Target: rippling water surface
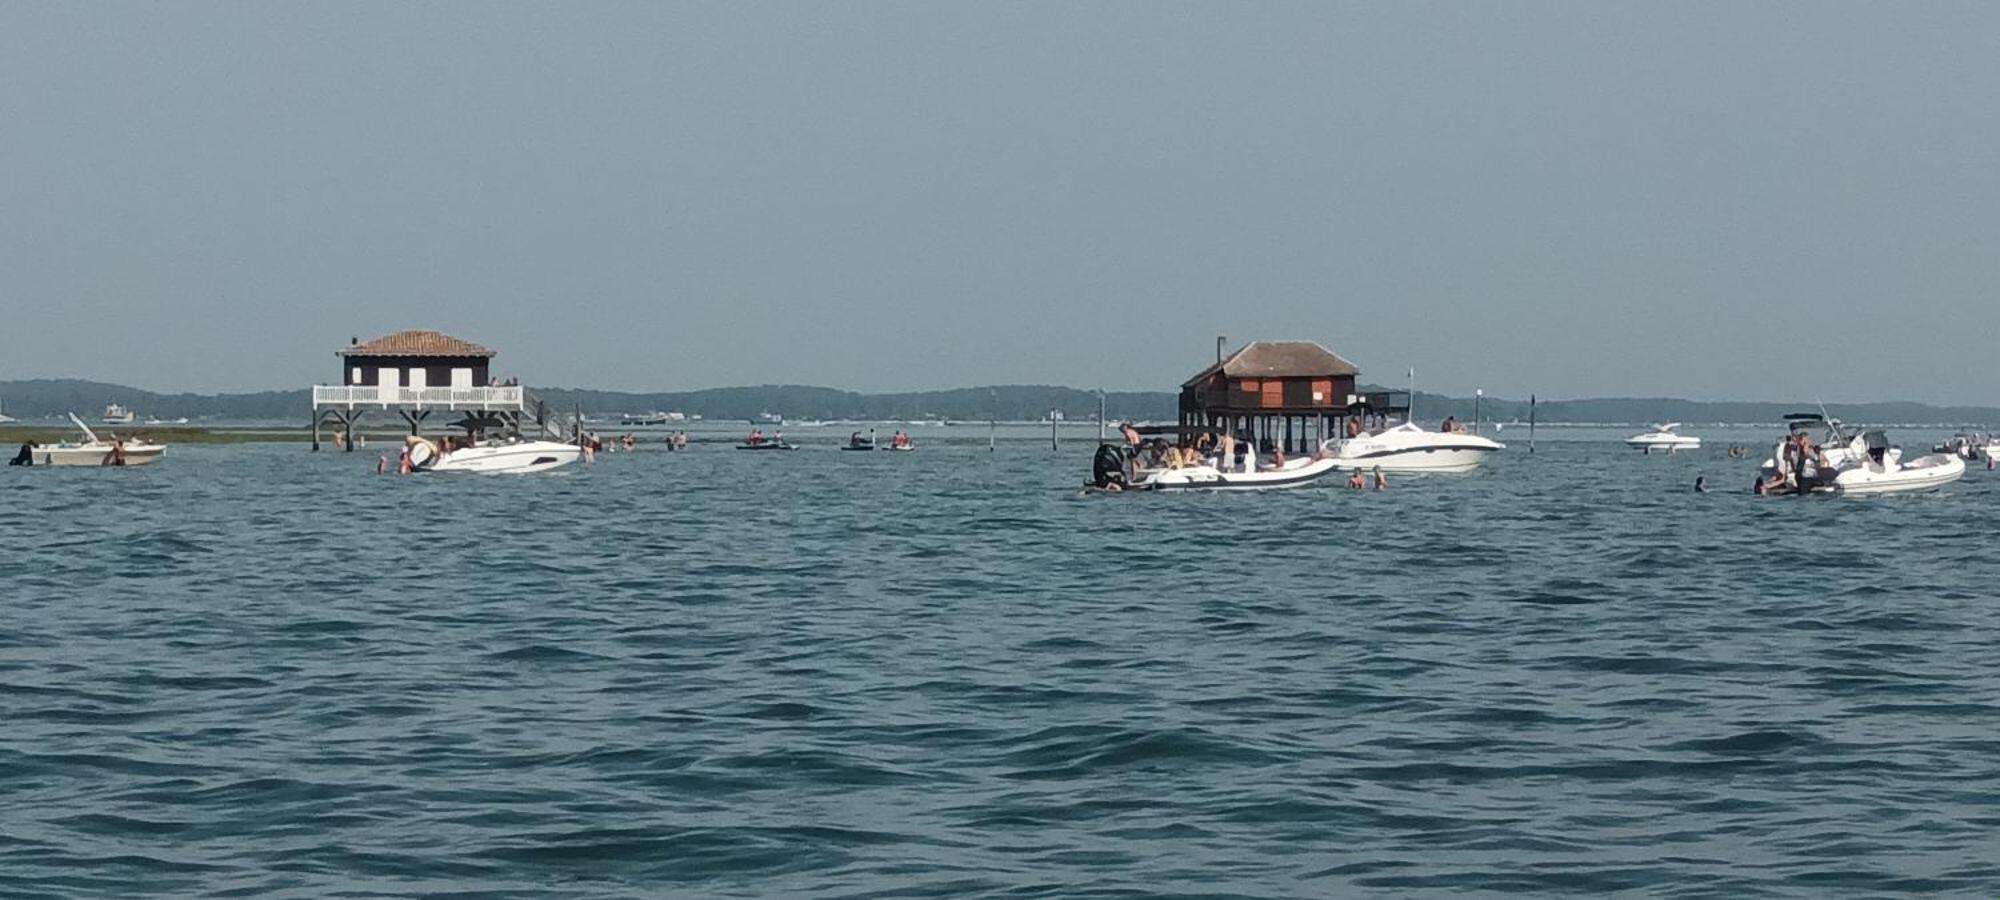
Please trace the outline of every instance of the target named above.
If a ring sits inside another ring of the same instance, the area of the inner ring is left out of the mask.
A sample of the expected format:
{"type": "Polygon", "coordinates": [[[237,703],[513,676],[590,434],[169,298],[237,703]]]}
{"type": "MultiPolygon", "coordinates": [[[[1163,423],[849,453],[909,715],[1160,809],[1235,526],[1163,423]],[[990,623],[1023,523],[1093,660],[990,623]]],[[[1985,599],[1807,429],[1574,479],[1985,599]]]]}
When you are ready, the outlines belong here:
{"type": "Polygon", "coordinates": [[[917,455],[646,450],[534,478],[372,476],[373,457],[280,446],[177,446],[158,468],[121,470],[7,469],[0,476],[0,894],[925,896],[1306,895],[1499,892],[1817,897],[1830,893],[1992,893],[2000,887],[1999,473],[1977,471],[1940,494],[1877,500],[1757,499],[1744,493],[1754,465],[1715,451],[1643,458],[1602,440],[1550,440],[1533,456],[1517,446],[1474,476],[1395,479],[1385,493],[1324,489],[1245,496],[1077,497],[1089,447],[933,442],[917,455]]]}

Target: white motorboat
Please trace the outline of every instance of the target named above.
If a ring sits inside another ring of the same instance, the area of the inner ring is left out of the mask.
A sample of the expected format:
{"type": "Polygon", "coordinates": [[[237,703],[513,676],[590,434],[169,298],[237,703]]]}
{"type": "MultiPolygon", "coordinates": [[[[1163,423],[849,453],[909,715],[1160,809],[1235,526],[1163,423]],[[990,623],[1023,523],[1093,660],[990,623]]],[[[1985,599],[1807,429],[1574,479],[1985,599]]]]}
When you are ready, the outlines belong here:
{"type": "Polygon", "coordinates": [[[1371,470],[1379,467],[1384,473],[1463,473],[1476,468],[1488,454],[1504,449],[1504,444],[1467,432],[1430,432],[1411,422],[1405,422],[1396,426],[1350,438],[1327,441],[1323,446],[1331,453],[1336,468],[1371,470]]]}
{"type": "Polygon", "coordinates": [[[1145,478],[1134,485],[1138,489],[1170,492],[1177,491],[1262,490],[1304,487],[1336,469],[1336,461],[1328,456],[1317,459],[1303,458],[1289,460],[1281,466],[1244,471],[1223,469],[1213,465],[1188,466],[1149,471],[1145,478]]]}
{"type": "Polygon", "coordinates": [[[1624,441],[1627,445],[1649,453],[1658,450],[1670,452],[1697,449],[1701,444],[1701,437],[1677,433],[1680,423],[1667,423],[1654,426],[1654,430],[1630,437],[1624,441]]]}
{"type": "Polygon", "coordinates": [[[121,425],[132,424],[135,420],[135,414],[130,410],[120,405],[114,403],[106,406],[101,420],[102,424],[115,425],[121,425]]]}
{"type": "Polygon", "coordinates": [[[542,440],[505,440],[443,450],[429,440],[417,437],[406,438],[412,470],[423,472],[464,472],[494,474],[516,474],[551,470],[577,461],[582,455],[581,448],[573,444],[542,440]]]}
{"type": "MultiPolygon", "coordinates": [[[[1931,491],[1960,479],[1966,473],[1965,459],[1951,453],[1936,453],[1905,461],[1901,448],[1891,446],[1883,430],[1870,430],[1850,437],[1841,431],[1839,422],[1821,419],[1827,426],[1830,438],[1840,438],[1844,443],[1817,446],[1795,473],[1793,463],[1781,467],[1776,458],[1766,460],[1761,467],[1759,485],[1766,485],[1775,473],[1783,473],[1783,486],[1763,488],[1763,492],[1776,494],[1823,492],[1851,495],[1871,495],[1931,491]]],[[[1794,432],[1803,431],[1795,419],[1794,432]]]]}
{"type": "Polygon", "coordinates": [[[4,404],[0,404],[0,424],[4,424],[16,422],[16,419],[4,413],[4,404]]]}
{"type": "MultiPolygon", "coordinates": [[[[1902,460],[1900,448],[1886,447],[1878,454],[1874,447],[1859,461],[1837,472],[1831,489],[1839,494],[1862,495],[1931,491],[1958,480],[1966,473],[1965,459],[1949,454],[1930,454],[1907,462],[1902,460]]],[[[1871,432],[1856,441],[1863,440],[1880,433],[1871,432]]]]}
{"type": "Polygon", "coordinates": [[[1259,467],[1249,459],[1226,468],[1215,462],[1166,468],[1134,468],[1129,466],[1126,451],[1116,444],[1101,444],[1093,460],[1093,482],[1085,486],[1087,492],[1155,491],[1168,492],[1266,490],[1304,487],[1335,470],[1335,461],[1329,457],[1292,459],[1279,466],[1259,467]]]}
{"type": "Polygon", "coordinates": [[[167,447],[139,439],[121,439],[113,434],[108,440],[101,438],[72,413],[69,418],[83,434],[84,440],[39,445],[29,448],[29,458],[32,465],[75,466],[138,466],[151,464],[161,458],[167,447]]]}
{"type": "Polygon", "coordinates": [[[2000,448],[2000,439],[1981,432],[1959,432],[1948,441],[1935,445],[1933,449],[1934,453],[1948,453],[1968,462],[1978,461],[1982,456],[1992,458],[1995,450],[2000,448]]]}

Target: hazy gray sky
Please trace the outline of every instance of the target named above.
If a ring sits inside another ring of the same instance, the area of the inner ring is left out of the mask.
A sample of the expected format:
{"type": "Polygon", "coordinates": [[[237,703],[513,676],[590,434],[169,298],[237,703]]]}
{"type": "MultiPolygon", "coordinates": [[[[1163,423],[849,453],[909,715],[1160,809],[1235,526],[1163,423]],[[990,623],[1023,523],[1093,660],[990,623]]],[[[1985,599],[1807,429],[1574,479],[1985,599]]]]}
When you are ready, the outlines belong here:
{"type": "Polygon", "coordinates": [[[497,371],[536,384],[661,390],[782,380],[872,390],[1030,381],[1127,389],[1170,388],[1211,358],[1213,336],[1318,339],[1390,384],[1413,365],[1425,389],[1488,393],[1999,402],[2000,3],[1919,3],[608,3],[10,3],[0,7],[0,378],[73,375],[180,391],[270,389],[338,378],[338,347],[398,328],[433,327],[498,349],[497,371]]]}

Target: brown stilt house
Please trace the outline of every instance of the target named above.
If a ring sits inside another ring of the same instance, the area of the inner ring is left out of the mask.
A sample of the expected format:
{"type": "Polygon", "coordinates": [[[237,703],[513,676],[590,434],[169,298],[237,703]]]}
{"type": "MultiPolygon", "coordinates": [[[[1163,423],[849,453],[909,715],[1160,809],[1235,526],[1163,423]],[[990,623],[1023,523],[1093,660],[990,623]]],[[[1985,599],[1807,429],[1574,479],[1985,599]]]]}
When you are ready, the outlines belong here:
{"type": "Polygon", "coordinates": [[[1276,446],[1293,453],[1310,453],[1323,441],[1339,436],[1349,416],[1383,416],[1408,409],[1408,394],[1390,392],[1357,394],[1356,381],[1359,371],[1352,363],[1311,341],[1254,341],[1227,355],[1182,384],[1178,414],[1182,433],[1210,430],[1250,436],[1259,447],[1276,446]]]}
{"type": "Polygon", "coordinates": [[[560,436],[576,427],[529,396],[520,384],[495,384],[489,367],[495,351],[433,330],[401,331],[363,343],[356,339],[337,353],[342,359],[342,378],[338,384],[313,386],[313,449],[319,449],[321,429],[329,425],[346,436],[345,446],[352,450],[355,426],[370,410],[395,411],[411,434],[418,434],[434,411],[458,416],[449,426],[463,429],[469,437],[495,432],[518,436],[527,431],[546,436],[560,436]]]}

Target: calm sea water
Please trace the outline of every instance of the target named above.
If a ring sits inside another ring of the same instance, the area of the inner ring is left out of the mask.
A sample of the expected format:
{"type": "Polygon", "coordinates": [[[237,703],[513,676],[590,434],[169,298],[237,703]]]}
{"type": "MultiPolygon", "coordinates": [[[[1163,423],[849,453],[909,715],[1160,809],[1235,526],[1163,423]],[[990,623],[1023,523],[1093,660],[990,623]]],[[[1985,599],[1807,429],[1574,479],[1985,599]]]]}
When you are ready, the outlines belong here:
{"type": "MultiPolygon", "coordinates": [[[[835,453],[829,444],[789,454],[645,450],[542,478],[374,477],[372,457],[273,445],[178,447],[155,469],[0,469],[0,895],[627,896],[1310,896],[1505,892],[1809,897],[2000,891],[2000,473],[1977,471],[1941,494],[1873,500],[1757,499],[1745,493],[1754,465],[1720,451],[1642,458],[1592,433],[1550,434],[1532,457],[1517,445],[1474,476],[1395,479],[1385,493],[1325,489],[1246,496],[1077,497],[1090,448],[967,438],[910,455],[835,453]]],[[[1773,435],[1745,431],[1725,437],[1761,448],[1773,435]]]]}

